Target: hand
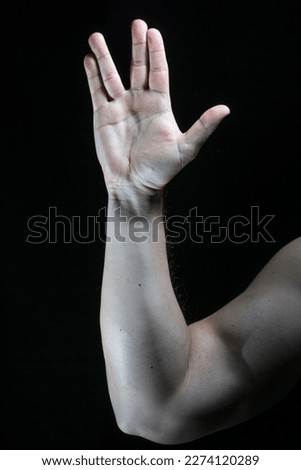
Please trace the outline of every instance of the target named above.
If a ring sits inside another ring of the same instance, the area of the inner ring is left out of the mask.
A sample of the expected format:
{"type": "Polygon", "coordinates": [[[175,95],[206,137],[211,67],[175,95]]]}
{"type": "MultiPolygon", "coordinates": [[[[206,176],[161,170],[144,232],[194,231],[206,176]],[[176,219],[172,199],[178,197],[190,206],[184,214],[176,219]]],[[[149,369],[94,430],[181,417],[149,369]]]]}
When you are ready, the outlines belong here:
{"type": "Polygon", "coordinates": [[[135,20],[132,24],[132,59],[129,90],[125,90],[110,54],[103,36],[99,33],[93,33],[88,40],[93,53],[86,56],[84,62],[94,109],[94,131],[97,154],[103,171],[108,193],[113,196],[120,191],[125,194],[137,191],[147,195],[154,195],[159,191],[196,156],[203,144],[225,116],[229,113],[229,109],[223,105],[216,106],[206,111],[187,132],[183,133],[179,130],[172,111],[169,90],[168,67],[161,33],[155,29],[149,29],[143,20],[135,20]]]}

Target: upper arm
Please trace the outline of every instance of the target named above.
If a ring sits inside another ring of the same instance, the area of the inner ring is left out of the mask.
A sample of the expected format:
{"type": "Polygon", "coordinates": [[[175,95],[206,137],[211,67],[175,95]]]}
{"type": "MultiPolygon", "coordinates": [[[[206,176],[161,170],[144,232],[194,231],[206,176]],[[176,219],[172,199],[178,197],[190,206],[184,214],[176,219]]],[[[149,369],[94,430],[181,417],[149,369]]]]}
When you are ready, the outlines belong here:
{"type": "Polygon", "coordinates": [[[180,388],[173,402],[176,409],[172,417],[177,422],[180,433],[174,440],[190,440],[238,423],[250,418],[271,406],[286,394],[300,376],[301,334],[301,239],[297,239],[279,251],[259,274],[245,292],[221,309],[205,319],[190,325],[191,350],[189,368],[185,382],[180,388]]]}

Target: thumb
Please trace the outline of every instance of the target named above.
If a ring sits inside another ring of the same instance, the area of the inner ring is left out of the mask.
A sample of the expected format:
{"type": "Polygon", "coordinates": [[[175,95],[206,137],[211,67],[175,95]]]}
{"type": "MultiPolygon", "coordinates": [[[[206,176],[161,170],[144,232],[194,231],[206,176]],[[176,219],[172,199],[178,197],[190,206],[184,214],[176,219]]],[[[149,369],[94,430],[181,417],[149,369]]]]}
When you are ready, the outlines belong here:
{"type": "Polygon", "coordinates": [[[230,110],[227,106],[223,105],[218,105],[209,109],[201,115],[201,116],[191,127],[184,135],[185,141],[185,152],[183,152],[189,161],[196,157],[197,154],[202,146],[208,138],[215,130],[221,122],[226,116],[230,114],[230,110]]]}

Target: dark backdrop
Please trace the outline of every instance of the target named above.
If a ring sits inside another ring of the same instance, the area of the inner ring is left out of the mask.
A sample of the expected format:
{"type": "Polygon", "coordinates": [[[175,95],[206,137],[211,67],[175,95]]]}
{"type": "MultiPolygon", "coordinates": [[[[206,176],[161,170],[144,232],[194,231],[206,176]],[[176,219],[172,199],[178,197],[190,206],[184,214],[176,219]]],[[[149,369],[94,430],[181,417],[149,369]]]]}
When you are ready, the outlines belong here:
{"type": "MultiPolygon", "coordinates": [[[[232,112],[203,150],[202,155],[170,184],[166,197],[166,214],[186,216],[195,205],[201,215],[219,215],[224,222],[234,215],[250,216],[250,206],[259,206],[261,215],[274,214],[268,228],[276,243],[258,242],[211,244],[208,237],[199,245],[188,240],[171,248],[174,282],[189,322],[209,314],[242,291],[271,256],[287,242],[300,235],[299,157],[300,77],[298,73],[300,50],[300,4],[289,0],[275,1],[252,0],[183,2],[103,1],[21,2],[11,0],[7,11],[1,13],[2,57],[2,106],[1,199],[2,205],[1,244],[3,300],[1,353],[2,385],[1,449],[145,449],[162,447],[141,439],[124,435],[116,427],[107,391],[98,320],[104,244],[99,240],[89,243],[64,243],[59,231],[58,243],[28,244],[27,220],[34,215],[48,216],[49,207],[57,207],[58,215],[87,217],[95,215],[106,203],[106,195],[100,167],[94,150],[91,103],[82,63],[89,34],[96,30],[104,33],[119,69],[127,86],[130,55],[130,22],[139,16],[161,30],[164,37],[169,61],[173,107],[181,129],[185,131],[207,107],[219,103],[227,103],[232,112]]],[[[213,449],[290,449],[300,447],[299,436],[294,427],[300,408],[300,386],[297,386],[283,401],[262,415],[246,423],[176,448],[213,449]]]]}

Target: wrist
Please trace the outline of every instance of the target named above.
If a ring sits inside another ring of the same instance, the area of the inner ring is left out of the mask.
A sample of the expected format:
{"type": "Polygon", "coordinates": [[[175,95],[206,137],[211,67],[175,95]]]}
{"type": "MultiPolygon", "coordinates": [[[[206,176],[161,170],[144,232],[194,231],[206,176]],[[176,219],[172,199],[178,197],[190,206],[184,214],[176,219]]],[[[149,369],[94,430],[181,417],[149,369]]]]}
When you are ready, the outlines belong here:
{"type": "Polygon", "coordinates": [[[126,215],[145,216],[154,214],[155,215],[162,214],[163,210],[163,191],[157,191],[151,194],[149,194],[139,189],[135,188],[127,191],[116,189],[108,191],[108,207],[109,211],[118,209],[126,215]]]}
{"type": "Polygon", "coordinates": [[[135,191],[119,194],[109,194],[107,216],[106,233],[109,240],[135,242],[139,243],[147,241],[153,241],[164,240],[163,196],[161,192],[151,196],[145,194],[141,195],[135,191]]]}

